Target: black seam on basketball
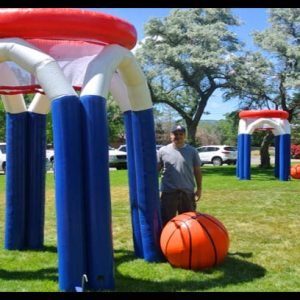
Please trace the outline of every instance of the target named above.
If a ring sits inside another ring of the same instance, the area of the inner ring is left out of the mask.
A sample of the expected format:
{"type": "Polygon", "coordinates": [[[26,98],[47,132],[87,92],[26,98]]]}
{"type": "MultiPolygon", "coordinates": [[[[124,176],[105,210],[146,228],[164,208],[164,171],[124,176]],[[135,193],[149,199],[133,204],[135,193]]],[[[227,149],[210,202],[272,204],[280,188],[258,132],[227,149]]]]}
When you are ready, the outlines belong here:
{"type": "Polygon", "coordinates": [[[217,258],[218,258],[217,254],[217,250],[213,240],[209,232],[205,226],[198,220],[200,219],[197,219],[197,221],[202,228],[204,229],[208,236],[211,243],[212,244],[215,256],[215,260],[214,265],[218,264],[217,263],[217,258]]]}
{"type": "Polygon", "coordinates": [[[187,219],[189,220],[184,220],[181,222],[185,223],[188,230],[190,244],[189,251],[189,269],[192,269],[192,239],[190,229],[187,223],[186,222],[191,219],[187,219]]]}
{"type": "MultiPolygon", "coordinates": [[[[196,217],[192,216],[191,216],[185,213],[183,213],[181,214],[187,216],[190,218],[185,221],[187,221],[191,219],[194,219],[196,217]]],[[[181,219],[180,221],[182,221],[181,219]]],[[[178,219],[178,221],[179,221],[179,220],[178,219]]]]}
{"type": "Polygon", "coordinates": [[[202,216],[207,219],[214,223],[214,224],[218,226],[218,228],[220,228],[226,235],[228,239],[228,233],[216,222],[211,218],[209,217],[211,216],[203,214],[200,216],[202,216]]]}
{"type": "MultiPolygon", "coordinates": [[[[170,234],[165,247],[165,251],[164,251],[166,254],[167,257],[167,252],[168,244],[171,238],[174,234],[175,232],[175,231],[179,228],[175,227],[174,231],[170,234]]],[[[171,221],[174,222],[176,226],[178,225],[175,223],[176,221],[171,221]]]]}

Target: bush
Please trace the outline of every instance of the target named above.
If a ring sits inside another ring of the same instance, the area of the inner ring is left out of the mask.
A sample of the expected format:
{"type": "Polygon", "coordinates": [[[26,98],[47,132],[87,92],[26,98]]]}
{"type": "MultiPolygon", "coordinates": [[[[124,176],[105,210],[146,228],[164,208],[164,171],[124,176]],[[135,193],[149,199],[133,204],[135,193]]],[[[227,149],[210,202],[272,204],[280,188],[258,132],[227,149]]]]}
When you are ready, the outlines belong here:
{"type": "Polygon", "coordinates": [[[291,157],[295,159],[299,159],[300,157],[300,145],[292,144],[291,147],[291,157]]]}

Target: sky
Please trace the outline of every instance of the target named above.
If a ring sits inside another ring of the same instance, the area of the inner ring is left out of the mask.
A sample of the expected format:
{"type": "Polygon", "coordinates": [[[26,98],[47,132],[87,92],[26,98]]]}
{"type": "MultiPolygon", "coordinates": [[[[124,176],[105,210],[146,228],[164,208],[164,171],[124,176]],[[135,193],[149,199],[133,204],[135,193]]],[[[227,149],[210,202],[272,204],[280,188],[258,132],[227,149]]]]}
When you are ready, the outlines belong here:
{"type": "MultiPolygon", "coordinates": [[[[261,31],[268,27],[268,21],[267,23],[268,16],[266,8],[233,8],[232,10],[233,14],[239,18],[243,23],[241,26],[232,28],[232,29],[237,35],[240,40],[244,42],[247,50],[258,50],[252,41],[251,33],[255,30],[261,31]]],[[[170,8],[85,8],[83,9],[93,10],[109,14],[123,19],[129,22],[136,28],[138,41],[141,41],[144,37],[144,24],[150,20],[148,19],[155,17],[162,18],[170,14],[170,8]]],[[[212,96],[207,105],[205,111],[211,113],[208,115],[203,115],[201,119],[204,120],[216,120],[225,119],[224,114],[228,113],[234,110],[238,109],[237,102],[233,100],[224,103],[220,94],[217,90],[212,96]]]]}

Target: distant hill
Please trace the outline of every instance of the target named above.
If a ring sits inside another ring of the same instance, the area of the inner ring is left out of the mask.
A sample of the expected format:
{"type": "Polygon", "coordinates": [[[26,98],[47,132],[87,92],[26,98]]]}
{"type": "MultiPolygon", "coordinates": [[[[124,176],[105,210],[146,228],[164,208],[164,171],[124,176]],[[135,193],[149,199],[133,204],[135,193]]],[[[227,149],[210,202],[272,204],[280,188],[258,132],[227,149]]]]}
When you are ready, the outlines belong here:
{"type": "Polygon", "coordinates": [[[199,124],[201,125],[202,124],[215,124],[219,122],[221,120],[200,120],[199,124]]]}

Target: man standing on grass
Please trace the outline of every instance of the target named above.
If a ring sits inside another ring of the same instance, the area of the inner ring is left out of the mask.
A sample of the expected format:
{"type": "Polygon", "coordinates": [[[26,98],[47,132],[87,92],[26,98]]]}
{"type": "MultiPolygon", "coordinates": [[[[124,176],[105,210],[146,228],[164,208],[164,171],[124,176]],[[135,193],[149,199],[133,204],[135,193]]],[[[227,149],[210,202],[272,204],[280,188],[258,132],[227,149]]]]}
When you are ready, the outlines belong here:
{"type": "Polygon", "coordinates": [[[202,181],[201,162],[197,150],[192,146],[185,143],[186,136],[186,132],[184,127],[180,125],[175,125],[172,129],[170,135],[171,143],[159,149],[157,156],[158,162],[158,170],[162,171],[161,186],[161,213],[163,226],[171,219],[176,216],[176,213],[180,214],[184,212],[192,211],[196,211],[196,202],[201,198],[202,181]],[[195,189],[195,180],[196,182],[196,192],[195,189]]]}

